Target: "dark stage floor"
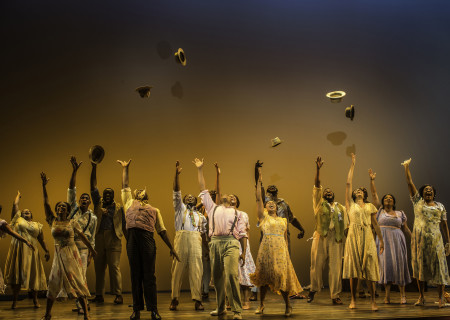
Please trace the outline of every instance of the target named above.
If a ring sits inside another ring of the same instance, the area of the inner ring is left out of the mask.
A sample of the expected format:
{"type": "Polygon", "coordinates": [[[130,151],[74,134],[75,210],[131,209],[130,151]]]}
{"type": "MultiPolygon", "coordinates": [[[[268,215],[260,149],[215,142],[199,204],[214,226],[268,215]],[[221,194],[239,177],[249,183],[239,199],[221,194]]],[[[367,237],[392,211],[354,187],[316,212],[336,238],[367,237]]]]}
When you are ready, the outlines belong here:
{"type": "MultiPolygon", "coordinates": [[[[376,312],[370,311],[370,298],[358,299],[358,309],[349,311],[348,306],[350,299],[350,293],[343,293],[341,297],[345,305],[340,306],[333,306],[326,289],[316,295],[314,302],[309,304],[304,300],[292,300],[293,308],[292,319],[372,319],[431,318],[450,319],[450,307],[439,309],[435,303],[437,294],[434,289],[426,293],[426,307],[416,307],[412,304],[418,299],[418,293],[408,292],[408,305],[399,305],[399,296],[398,292],[393,292],[390,305],[384,305],[382,295],[377,300],[380,311],[376,312]]],[[[163,319],[218,319],[208,314],[215,308],[215,297],[212,291],[210,300],[204,303],[206,311],[194,311],[194,304],[190,299],[189,293],[183,291],[178,311],[169,311],[170,293],[160,293],[158,304],[160,313],[163,319]]],[[[0,319],[19,319],[23,320],[40,319],[45,311],[45,299],[40,300],[41,308],[34,309],[31,300],[27,299],[20,301],[16,310],[9,309],[11,302],[7,301],[0,301],[0,319]]],[[[106,302],[102,305],[91,304],[91,319],[128,319],[132,311],[128,306],[132,301],[131,294],[125,294],[123,305],[116,306],[112,304],[113,296],[106,296],[106,302]]],[[[258,319],[262,317],[268,319],[284,319],[284,305],[281,297],[273,294],[268,294],[266,304],[265,312],[262,316],[254,314],[259,302],[252,302],[251,309],[243,312],[243,319],[258,319]]],[[[73,301],[55,303],[52,319],[77,319],[82,320],[84,316],[79,316],[70,310],[75,306],[73,301]]],[[[141,319],[150,319],[150,313],[142,312],[141,319]]],[[[233,313],[229,312],[223,319],[231,319],[233,313]]]]}

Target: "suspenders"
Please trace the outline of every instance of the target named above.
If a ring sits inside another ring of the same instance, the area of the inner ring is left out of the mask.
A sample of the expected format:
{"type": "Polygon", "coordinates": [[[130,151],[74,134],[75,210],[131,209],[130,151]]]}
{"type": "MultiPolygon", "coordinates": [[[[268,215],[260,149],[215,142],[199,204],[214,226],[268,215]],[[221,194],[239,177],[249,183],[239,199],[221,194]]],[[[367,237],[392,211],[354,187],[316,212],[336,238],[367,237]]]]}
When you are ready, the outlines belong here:
{"type": "MultiPolygon", "coordinates": [[[[184,211],[183,216],[181,230],[184,230],[184,226],[186,219],[188,209],[186,207],[185,213],[184,211]]],[[[199,222],[197,227],[197,231],[200,231],[200,225],[201,221],[199,217],[199,222]]],[[[195,221],[195,216],[194,219],[195,221]]]]}
{"type": "MultiPolygon", "coordinates": [[[[83,230],[83,234],[84,234],[86,230],[87,230],[89,226],[91,221],[92,214],[93,213],[89,212],[89,216],[88,221],[86,225],[83,230]]],[[[73,219],[74,216],[77,211],[78,211],[79,207],[78,206],[76,211],[75,209],[69,219],[73,219]]]]}
{"type": "MultiPolygon", "coordinates": [[[[237,211],[238,210],[234,209],[235,211],[235,218],[230,229],[229,234],[230,235],[232,235],[232,232],[235,227],[235,225],[237,221],[237,211]]],[[[212,218],[213,229],[212,232],[212,236],[214,236],[215,226],[214,218],[215,216],[215,212],[218,207],[217,204],[213,211],[212,218]]]]}

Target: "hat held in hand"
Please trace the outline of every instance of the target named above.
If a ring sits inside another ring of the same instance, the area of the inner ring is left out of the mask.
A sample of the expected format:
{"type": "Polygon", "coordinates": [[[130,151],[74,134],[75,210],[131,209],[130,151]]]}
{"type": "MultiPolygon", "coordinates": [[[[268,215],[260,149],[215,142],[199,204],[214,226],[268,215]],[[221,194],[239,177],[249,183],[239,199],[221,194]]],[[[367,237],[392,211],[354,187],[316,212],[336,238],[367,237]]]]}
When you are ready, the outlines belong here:
{"type": "Polygon", "coordinates": [[[352,106],[346,108],[345,111],[345,116],[351,120],[353,120],[355,114],[355,110],[354,105],[350,105],[352,106]]]}
{"type": "Polygon", "coordinates": [[[187,62],[185,54],[182,48],[179,48],[175,54],[175,58],[176,62],[181,64],[182,66],[186,66],[187,62]]]}
{"type": "Polygon", "coordinates": [[[98,164],[103,160],[105,153],[104,148],[99,145],[95,145],[91,147],[89,151],[89,157],[92,163],[97,164],[98,164]]]}
{"type": "Polygon", "coordinates": [[[149,97],[151,92],[150,91],[153,86],[141,86],[137,88],[136,87],[135,91],[138,92],[142,99],[143,98],[147,98],[149,97]]]}
{"type": "Polygon", "coordinates": [[[337,103],[341,102],[343,98],[346,94],[344,91],[333,91],[326,94],[326,95],[330,100],[333,103],[337,103]]]}
{"type": "Polygon", "coordinates": [[[276,138],[271,139],[272,146],[270,147],[275,147],[279,145],[283,142],[279,137],[274,137],[276,138]]]}

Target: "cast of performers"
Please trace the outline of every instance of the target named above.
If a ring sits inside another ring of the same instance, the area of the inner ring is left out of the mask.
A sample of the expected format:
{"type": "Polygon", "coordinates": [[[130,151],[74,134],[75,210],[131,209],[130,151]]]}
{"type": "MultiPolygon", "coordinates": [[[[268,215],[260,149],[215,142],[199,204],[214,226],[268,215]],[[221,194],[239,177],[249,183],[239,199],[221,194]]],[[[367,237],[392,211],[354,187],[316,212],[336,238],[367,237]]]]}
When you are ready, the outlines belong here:
{"type": "Polygon", "coordinates": [[[377,249],[371,228],[373,227],[380,241],[379,248],[380,255],[384,250],[384,244],[382,235],[376,219],[377,210],[373,204],[367,202],[365,194],[361,188],[357,188],[352,193],[352,183],[356,157],[352,153],[352,161],[348,176],[346,188],[346,210],[348,214],[349,224],[349,229],[345,246],[344,257],[343,278],[350,279],[351,293],[351,302],[349,306],[350,310],[356,308],[356,301],[357,285],[358,279],[365,279],[371,295],[372,303],[372,310],[377,312],[378,308],[375,299],[375,282],[379,280],[379,270],[377,249]]]}
{"type": "Polygon", "coordinates": [[[175,213],[175,229],[176,231],[174,243],[175,250],[179,255],[181,261],[174,259],[172,265],[172,275],[171,286],[172,290],[170,310],[176,310],[179,303],[180,292],[183,276],[187,268],[189,276],[189,280],[192,300],[195,300],[194,310],[204,310],[201,300],[201,290],[203,270],[202,253],[202,237],[204,237],[206,232],[206,218],[197,209],[197,198],[191,194],[187,194],[183,198],[180,189],[179,176],[182,170],[177,160],[173,188],[173,202],[175,213]]]}
{"type": "Polygon", "coordinates": [[[320,170],[324,163],[319,155],[316,160],[316,169],[315,184],[313,188],[313,208],[315,220],[315,228],[311,250],[311,261],[310,274],[311,288],[309,293],[307,302],[312,302],[316,292],[320,291],[323,285],[322,276],[323,271],[326,261],[328,260],[329,271],[328,280],[332,303],[340,305],[342,302],[339,296],[342,289],[342,262],[344,243],[344,229],[348,224],[345,209],[340,203],[334,201],[335,195],[333,191],[329,188],[323,189],[320,183],[320,170]]]}
{"type": "Polygon", "coordinates": [[[439,304],[440,308],[445,306],[444,295],[445,285],[450,284],[448,269],[446,258],[450,253],[449,233],[448,228],[446,211],[443,205],[435,200],[436,194],[435,188],[431,185],[424,185],[418,191],[413,182],[409,168],[411,160],[410,158],[402,163],[404,167],[408,188],[414,208],[414,215],[415,217],[411,244],[411,248],[413,275],[417,280],[419,291],[419,298],[415,305],[420,306],[425,306],[424,292],[425,282],[438,286],[439,304]]]}
{"type": "Polygon", "coordinates": [[[129,170],[130,161],[122,161],[118,160],[122,167],[122,187],[121,196],[125,213],[128,236],[127,243],[127,253],[129,261],[131,278],[133,302],[133,312],[129,319],[134,320],[140,319],[140,311],[144,309],[144,297],[147,311],[150,311],[152,320],[157,320],[161,319],[157,307],[157,295],[155,271],[156,255],[156,250],[155,241],[153,236],[155,231],[159,234],[170,250],[170,255],[180,261],[180,260],[168,237],[159,209],[152,207],[148,202],[148,195],[145,189],[138,189],[134,191],[134,199],[129,186],[129,170]]]}
{"type": "MultiPolygon", "coordinates": [[[[405,285],[411,282],[408,265],[407,248],[405,235],[410,241],[411,237],[411,232],[408,227],[406,222],[407,218],[403,211],[397,211],[395,205],[395,197],[391,194],[387,194],[383,196],[380,202],[375,185],[375,180],[376,174],[369,168],[369,174],[371,182],[371,191],[374,205],[378,210],[376,217],[381,230],[382,237],[384,241],[384,251],[379,256],[380,278],[379,283],[385,285],[385,296],[384,303],[390,304],[390,291],[392,283],[398,285],[400,292],[401,304],[406,304],[405,285]]],[[[377,237],[376,242],[379,251],[380,242],[377,237]]]]}
{"type": "MultiPolygon", "coordinates": [[[[0,238],[2,238],[7,234],[11,235],[14,239],[16,239],[27,246],[28,248],[32,250],[36,250],[32,243],[28,240],[12,229],[10,225],[4,220],[0,218],[0,238]]],[[[5,285],[2,272],[0,267],[0,294],[4,294],[5,290],[5,285]]],[[[0,214],[2,210],[2,207],[0,204],[0,214]]],[[[35,301],[35,306],[36,304],[36,299],[35,301]]]]}
{"type": "Polygon", "coordinates": [[[83,242],[94,257],[97,254],[91,244],[84,234],[77,221],[68,219],[71,211],[70,203],[64,202],[58,202],[55,207],[56,215],[51,209],[46,188],[48,180],[45,173],[41,173],[46,220],[51,227],[51,232],[55,242],[55,250],[53,262],[48,282],[47,303],[46,312],[43,318],[45,320],[51,319],[51,311],[55,300],[76,297],[81,305],[84,313],[84,319],[90,319],[87,305],[86,296],[90,295],[85,278],[82,272],[82,261],[77,247],[74,240],[74,235],[77,234],[78,238],[83,242]]]}
{"type": "Polygon", "coordinates": [[[36,250],[30,248],[20,239],[13,237],[10,246],[5,266],[5,283],[12,288],[13,294],[13,302],[11,308],[15,310],[17,303],[18,297],[20,290],[28,290],[32,291],[33,301],[35,308],[41,307],[37,298],[37,292],[47,290],[47,281],[40,253],[37,249],[39,243],[45,252],[45,260],[47,261],[51,258],[45,242],[41,223],[34,221],[32,212],[29,209],[19,210],[19,202],[22,195],[18,192],[14,202],[11,217],[11,226],[16,233],[20,235],[33,245],[36,250]]]}
{"type": "Polygon", "coordinates": [[[122,249],[122,240],[123,236],[127,237],[125,217],[123,207],[114,201],[114,190],[110,188],[104,189],[102,198],[97,187],[97,164],[91,161],[92,167],[90,181],[91,195],[94,206],[94,213],[97,218],[97,228],[95,240],[95,244],[98,255],[94,258],[96,281],[96,296],[92,301],[100,304],[104,302],[105,280],[106,266],[109,270],[110,286],[110,293],[115,295],[114,304],[118,305],[123,303],[122,290],[122,278],[120,268],[120,261],[122,249]]]}
{"type": "MultiPolygon", "coordinates": [[[[97,229],[97,218],[89,207],[91,200],[88,193],[81,194],[78,204],[76,200],[76,178],[77,172],[83,162],[77,163],[75,156],[71,156],[70,160],[72,167],[72,174],[69,183],[69,187],[67,193],[67,201],[71,207],[71,212],[68,218],[75,220],[79,225],[84,234],[91,244],[92,247],[95,248],[95,233],[97,229]]],[[[92,258],[91,253],[78,236],[76,233],[74,236],[74,240],[79,252],[82,262],[82,274],[86,282],[86,272],[92,258]]],[[[73,311],[77,311],[80,315],[83,311],[81,305],[77,300],[76,307],[73,311]]]]}
{"type": "MultiPolygon", "coordinates": [[[[205,182],[203,174],[203,161],[196,158],[193,162],[198,170],[198,180],[201,192],[200,197],[207,213],[209,217],[210,255],[213,281],[216,289],[217,305],[217,309],[211,312],[211,315],[218,316],[226,314],[225,297],[227,293],[233,314],[233,319],[242,319],[241,313],[242,309],[239,284],[239,259],[245,266],[245,255],[247,244],[247,237],[245,225],[241,212],[237,210],[232,206],[236,204],[236,197],[229,195],[222,195],[220,205],[215,204],[205,186],[205,182]],[[239,241],[243,249],[243,253],[239,256],[239,241]]],[[[221,195],[218,191],[217,196],[221,195]]]]}
{"type": "Polygon", "coordinates": [[[275,201],[270,200],[264,203],[262,195],[262,184],[261,163],[257,162],[256,166],[259,174],[256,195],[258,223],[263,233],[263,237],[258,252],[256,263],[256,272],[250,275],[251,282],[260,288],[260,306],[255,313],[261,315],[264,311],[264,301],[268,286],[273,291],[282,295],[285,303],[285,315],[289,317],[292,313],[292,309],[289,299],[289,295],[295,295],[301,292],[302,288],[298,280],[289,255],[287,235],[287,227],[288,223],[286,218],[277,216],[277,205],[275,201]]]}

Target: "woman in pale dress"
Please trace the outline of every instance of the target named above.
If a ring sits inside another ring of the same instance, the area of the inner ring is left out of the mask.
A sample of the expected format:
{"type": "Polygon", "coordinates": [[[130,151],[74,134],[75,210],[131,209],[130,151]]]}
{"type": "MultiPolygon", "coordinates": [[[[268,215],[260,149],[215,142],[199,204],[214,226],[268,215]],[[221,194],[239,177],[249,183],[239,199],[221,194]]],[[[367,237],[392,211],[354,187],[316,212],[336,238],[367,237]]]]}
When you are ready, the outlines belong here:
{"type": "Polygon", "coordinates": [[[295,295],[303,291],[294,270],[289,254],[287,242],[287,220],[277,216],[277,204],[273,201],[269,201],[264,205],[261,190],[262,182],[261,167],[258,168],[259,176],[256,191],[256,195],[258,219],[258,223],[263,232],[263,237],[258,252],[256,263],[256,272],[250,275],[251,282],[260,288],[260,306],[255,313],[260,314],[264,313],[264,300],[268,288],[277,293],[282,295],[285,303],[285,316],[290,316],[292,313],[292,307],[289,300],[289,295],[295,295]]]}
{"type": "Polygon", "coordinates": [[[82,272],[82,263],[80,254],[74,240],[74,234],[76,233],[81,241],[87,246],[93,257],[96,257],[96,252],[76,221],[68,219],[71,207],[69,203],[65,202],[58,202],[55,207],[56,215],[52,210],[50,206],[46,188],[48,180],[45,173],[41,173],[44,201],[44,207],[46,216],[46,220],[51,227],[51,232],[55,242],[55,252],[51,271],[49,276],[46,312],[42,319],[47,320],[51,319],[51,312],[55,299],[62,300],[69,298],[77,298],[84,312],[84,320],[90,319],[89,312],[87,307],[86,296],[90,295],[87,284],[82,272]]]}
{"type": "Polygon", "coordinates": [[[356,158],[352,153],[352,163],[348,175],[346,190],[346,210],[348,214],[349,222],[349,229],[345,246],[343,276],[344,279],[350,279],[351,293],[351,301],[349,308],[356,309],[356,296],[358,279],[365,279],[371,295],[372,303],[372,310],[377,312],[378,308],[375,299],[375,284],[379,279],[379,270],[377,249],[371,228],[373,227],[380,241],[380,255],[384,250],[384,244],[382,235],[376,219],[377,210],[373,204],[364,202],[364,192],[360,187],[352,192],[352,181],[356,158]]]}
{"type": "MultiPolygon", "coordinates": [[[[5,220],[1,219],[0,220],[0,238],[2,238],[7,234],[11,235],[14,238],[24,243],[32,250],[34,250],[34,248],[32,244],[26,239],[12,229],[5,220]]],[[[3,278],[3,275],[0,267],[0,294],[4,294],[5,286],[3,278]]],[[[0,204],[0,214],[2,210],[2,207],[0,204]]]]}
{"type": "Polygon", "coordinates": [[[419,298],[415,305],[420,306],[425,306],[424,292],[425,282],[438,286],[439,304],[439,308],[445,307],[444,294],[444,290],[446,285],[450,284],[450,280],[446,258],[450,253],[450,240],[445,207],[440,203],[435,200],[436,192],[433,186],[429,185],[424,185],[418,191],[413,183],[409,167],[411,160],[410,158],[402,163],[404,167],[409,191],[414,208],[414,213],[415,217],[413,231],[411,239],[411,259],[413,271],[413,277],[417,279],[419,291],[419,298]]]}
{"type": "Polygon", "coordinates": [[[5,267],[5,283],[13,288],[13,302],[11,308],[15,310],[20,290],[32,290],[33,300],[35,308],[40,307],[37,297],[38,291],[43,291],[47,290],[47,281],[39,250],[37,250],[39,243],[45,252],[45,260],[47,261],[51,258],[44,239],[41,223],[33,221],[33,216],[31,211],[27,209],[19,210],[20,192],[18,192],[13,205],[11,225],[16,232],[32,243],[36,250],[32,251],[22,242],[17,239],[12,238],[5,267]]]}

